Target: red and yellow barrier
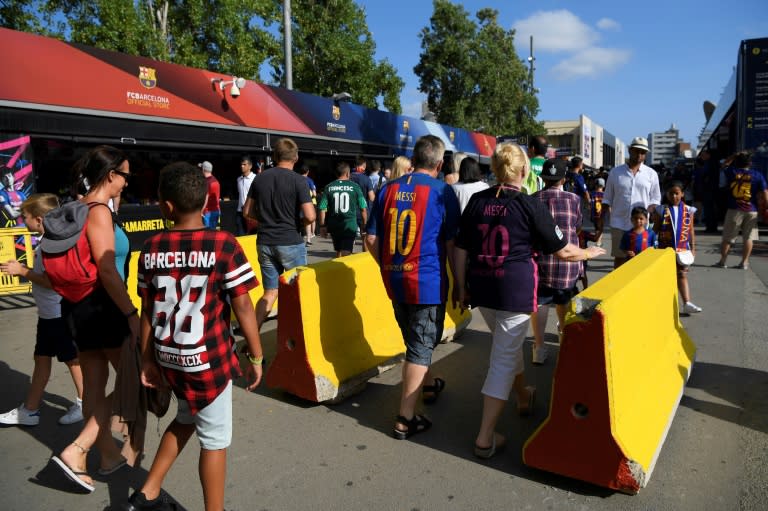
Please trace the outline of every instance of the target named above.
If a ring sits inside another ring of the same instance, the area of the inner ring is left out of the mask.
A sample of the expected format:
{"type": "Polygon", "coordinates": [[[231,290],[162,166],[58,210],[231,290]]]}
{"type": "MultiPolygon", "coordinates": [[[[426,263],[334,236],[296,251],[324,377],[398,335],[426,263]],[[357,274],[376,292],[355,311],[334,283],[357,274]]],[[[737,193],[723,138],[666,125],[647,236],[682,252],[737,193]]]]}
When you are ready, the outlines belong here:
{"type": "MultiPolygon", "coordinates": [[[[390,367],[400,359],[406,349],[376,263],[368,253],[358,253],[350,256],[314,264],[287,272],[281,276],[279,295],[282,306],[278,318],[278,346],[275,358],[269,367],[266,377],[267,386],[281,388],[290,393],[314,402],[337,401],[354,392],[368,379],[390,367]]],[[[444,339],[448,339],[467,325],[471,317],[469,312],[451,309],[446,313],[444,339]]]]}
{"type": "Polygon", "coordinates": [[[675,254],[671,249],[645,251],[585,290],[574,299],[568,316],[555,372],[549,416],[524,445],[523,460],[527,465],[632,494],[644,487],[650,477],[680,400],[694,361],[695,346],[683,328],[678,316],[675,254]]]}

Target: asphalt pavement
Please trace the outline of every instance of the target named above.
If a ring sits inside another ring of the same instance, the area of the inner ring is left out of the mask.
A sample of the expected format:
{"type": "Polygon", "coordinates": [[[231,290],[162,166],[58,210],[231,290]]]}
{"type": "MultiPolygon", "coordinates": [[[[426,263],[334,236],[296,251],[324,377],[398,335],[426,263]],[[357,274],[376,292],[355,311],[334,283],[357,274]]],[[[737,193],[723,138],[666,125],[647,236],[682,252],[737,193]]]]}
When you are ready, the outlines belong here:
{"type": "MultiPolygon", "coordinates": [[[[390,434],[399,401],[401,380],[399,366],[370,380],[364,391],[337,405],[312,404],[263,385],[253,393],[245,392],[240,381],[234,391],[234,439],[228,455],[226,509],[245,510],[535,510],[760,510],[768,508],[768,243],[757,243],[749,271],[711,268],[718,257],[720,236],[698,234],[698,257],[690,276],[693,301],[705,309],[699,314],[681,317],[698,350],[693,371],[650,480],[638,495],[630,496],[523,466],[521,459],[521,445],[546,416],[557,349],[556,335],[549,335],[551,357],[543,367],[530,365],[530,337],[526,342],[526,378],[539,389],[534,416],[521,420],[510,405],[498,425],[509,440],[505,450],[489,461],[476,459],[471,452],[481,413],[480,391],[485,375],[490,344],[488,328],[478,315],[459,338],[435,350],[434,369],[447,380],[446,391],[425,411],[434,422],[432,430],[406,441],[395,441],[390,434]]],[[[140,468],[125,468],[108,477],[97,477],[94,494],[81,495],[49,459],[77,436],[80,425],[61,426],[56,423],[75,398],[66,366],[55,362],[39,426],[0,428],[2,510],[116,510],[143,481],[169,416],[158,420],[150,415],[146,444],[147,457],[140,468]]],[[[31,296],[0,297],[0,403],[1,412],[21,403],[30,379],[37,314],[31,296]]],[[[198,445],[193,438],[172,469],[163,488],[187,510],[202,510],[202,492],[197,475],[198,445]]],[[[309,249],[311,262],[332,256],[330,241],[317,238],[309,249]]],[[[589,262],[592,283],[613,269],[607,256],[589,262]]],[[[275,319],[265,324],[264,343],[268,360],[274,352],[275,319]]],[[[637,296],[638,329],[644,325],[643,303],[654,296],[637,296]]],[[[99,455],[89,454],[89,470],[95,475],[99,455]]],[[[547,332],[555,332],[553,313],[547,332]]]]}

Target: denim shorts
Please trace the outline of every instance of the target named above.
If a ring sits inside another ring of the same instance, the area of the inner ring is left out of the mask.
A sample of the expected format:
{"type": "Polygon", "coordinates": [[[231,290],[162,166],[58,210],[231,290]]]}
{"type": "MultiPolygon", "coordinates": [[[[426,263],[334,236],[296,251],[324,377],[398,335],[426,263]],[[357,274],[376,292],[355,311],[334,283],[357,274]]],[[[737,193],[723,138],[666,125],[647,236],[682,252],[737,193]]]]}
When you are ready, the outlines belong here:
{"type": "Polygon", "coordinates": [[[567,305],[573,297],[578,293],[575,287],[568,289],[555,289],[539,284],[537,292],[537,302],[539,306],[552,304],[559,305],[567,305]]]}
{"type": "Polygon", "coordinates": [[[306,247],[304,242],[294,245],[262,245],[257,242],[258,260],[261,268],[262,278],[261,283],[264,289],[277,289],[280,274],[287,270],[307,264],[307,258],[306,247]]]}
{"type": "Polygon", "coordinates": [[[232,432],[232,381],[230,380],[226,388],[209,404],[192,416],[187,401],[182,399],[178,399],[178,410],[175,419],[179,424],[194,424],[201,447],[207,450],[214,450],[225,449],[231,444],[232,432]]]}
{"type": "Polygon", "coordinates": [[[406,361],[421,366],[430,366],[433,350],[442,338],[446,308],[445,304],[432,305],[408,304],[393,302],[393,307],[396,319],[401,330],[406,346],[406,361]]]}

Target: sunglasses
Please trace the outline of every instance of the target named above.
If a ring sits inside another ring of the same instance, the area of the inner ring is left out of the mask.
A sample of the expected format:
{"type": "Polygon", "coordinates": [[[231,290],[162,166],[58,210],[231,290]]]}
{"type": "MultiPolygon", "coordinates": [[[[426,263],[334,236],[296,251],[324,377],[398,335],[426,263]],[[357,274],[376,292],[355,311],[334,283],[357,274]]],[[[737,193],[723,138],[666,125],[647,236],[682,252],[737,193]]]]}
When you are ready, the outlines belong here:
{"type": "Polygon", "coordinates": [[[123,177],[126,181],[126,182],[133,176],[129,173],[128,173],[114,169],[112,171],[117,174],[123,177]]]}

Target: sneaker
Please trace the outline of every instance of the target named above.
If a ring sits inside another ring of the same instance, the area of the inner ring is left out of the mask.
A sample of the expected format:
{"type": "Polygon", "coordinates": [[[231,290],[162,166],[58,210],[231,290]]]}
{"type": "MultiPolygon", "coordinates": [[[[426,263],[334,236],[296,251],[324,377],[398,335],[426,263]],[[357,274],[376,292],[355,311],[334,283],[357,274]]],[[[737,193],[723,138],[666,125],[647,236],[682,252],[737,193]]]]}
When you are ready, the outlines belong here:
{"type": "Polygon", "coordinates": [[[12,425],[35,426],[39,424],[40,416],[40,410],[33,411],[27,410],[22,403],[19,407],[1,415],[0,416],[0,424],[12,425]]]}
{"type": "Polygon", "coordinates": [[[723,269],[727,268],[727,266],[726,264],[719,261],[711,265],[712,267],[719,268],[723,268],[723,269]]]}
{"type": "Polygon", "coordinates": [[[744,263],[739,263],[733,268],[743,270],[747,270],[749,269],[749,265],[744,263]]]}
{"type": "Polygon", "coordinates": [[[698,306],[691,302],[686,302],[683,307],[683,313],[691,314],[692,313],[697,313],[702,312],[702,308],[698,306]]]}
{"type": "Polygon", "coordinates": [[[83,420],[82,407],[82,401],[78,398],[75,403],[68,409],[67,413],[60,417],[58,421],[60,425],[70,425],[79,422],[83,420]]]}
{"type": "Polygon", "coordinates": [[[175,503],[171,502],[162,492],[155,500],[147,500],[144,494],[137,490],[130,497],[127,503],[123,505],[123,511],[172,511],[178,509],[175,503]]]}
{"type": "Polygon", "coordinates": [[[532,363],[539,365],[544,364],[548,356],[548,347],[545,345],[541,345],[543,346],[537,348],[537,346],[533,344],[532,355],[532,363]]]}

